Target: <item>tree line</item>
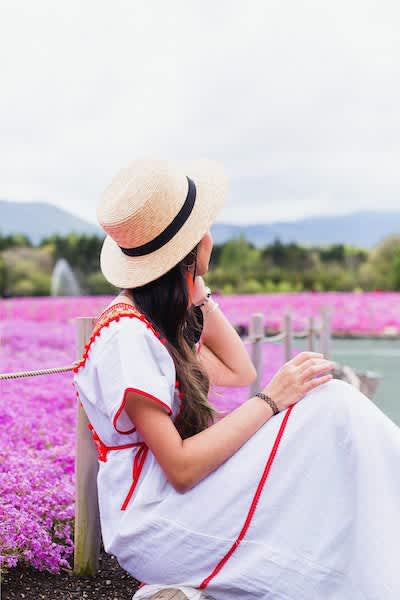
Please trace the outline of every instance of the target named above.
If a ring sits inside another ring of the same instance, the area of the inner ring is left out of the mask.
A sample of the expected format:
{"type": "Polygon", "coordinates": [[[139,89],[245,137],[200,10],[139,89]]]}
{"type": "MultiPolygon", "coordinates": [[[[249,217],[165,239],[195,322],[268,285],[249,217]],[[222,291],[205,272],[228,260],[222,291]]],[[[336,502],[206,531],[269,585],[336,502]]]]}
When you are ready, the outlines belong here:
{"type": "MultiPolygon", "coordinates": [[[[228,294],[243,293],[325,291],[400,290],[400,234],[386,237],[375,247],[369,250],[344,244],[317,246],[308,246],[295,243],[282,243],[279,238],[261,248],[254,245],[241,235],[222,244],[214,244],[208,271],[204,277],[205,281],[213,290],[228,294]]],[[[99,259],[103,238],[93,235],[71,233],[66,236],[52,235],[43,239],[36,245],[32,244],[28,237],[22,234],[4,235],[0,234],[0,297],[49,295],[51,290],[51,274],[57,259],[62,258],[67,260],[74,272],[84,294],[113,294],[116,289],[105,280],[99,268],[99,259]]]]}

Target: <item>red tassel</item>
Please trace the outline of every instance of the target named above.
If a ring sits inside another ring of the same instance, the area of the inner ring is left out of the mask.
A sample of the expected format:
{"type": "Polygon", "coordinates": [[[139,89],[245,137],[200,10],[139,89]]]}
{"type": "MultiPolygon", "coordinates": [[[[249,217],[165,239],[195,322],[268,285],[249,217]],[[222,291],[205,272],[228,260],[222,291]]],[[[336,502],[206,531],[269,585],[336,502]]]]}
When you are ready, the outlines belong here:
{"type": "Polygon", "coordinates": [[[188,306],[189,307],[192,305],[193,289],[194,286],[193,275],[190,271],[187,271],[186,275],[187,281],[187,286],[189,299],[188,306]]]}

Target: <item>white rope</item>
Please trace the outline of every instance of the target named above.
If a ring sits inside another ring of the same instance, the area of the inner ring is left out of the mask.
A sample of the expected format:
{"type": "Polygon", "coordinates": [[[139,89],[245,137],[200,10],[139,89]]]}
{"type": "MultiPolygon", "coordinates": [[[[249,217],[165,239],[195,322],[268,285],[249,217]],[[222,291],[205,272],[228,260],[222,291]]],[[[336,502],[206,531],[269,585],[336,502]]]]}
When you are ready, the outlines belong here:
{"type": "Polygon", "coordinates": [[[11,373],[0,374],[0,380],[4,380],[18,378],[44,375],[60,373],[65,372],[72,371],[76,365],[80,361],[76,361],[73,365],[65,367],[50,368],[46,369],[39,370],[23,371],[11,373]]]}

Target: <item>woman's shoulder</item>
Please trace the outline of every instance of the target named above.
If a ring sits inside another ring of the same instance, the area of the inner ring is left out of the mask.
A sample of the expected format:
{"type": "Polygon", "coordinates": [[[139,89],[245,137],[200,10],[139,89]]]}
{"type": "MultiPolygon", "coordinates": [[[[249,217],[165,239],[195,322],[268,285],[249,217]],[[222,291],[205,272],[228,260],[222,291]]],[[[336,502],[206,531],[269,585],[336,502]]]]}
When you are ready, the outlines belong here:
{"type": "Polygon", "coordinates": [[[91,338],[97,337],[106,328],[114,333],[118,333],[122,338],[127,336],[124,334],[135,332],[140,336],[140,334],[146,334],[152,339],[158,340],[163,345],[167,341],[149,319],[138,309],[132,305],[123,302],[119,302],[106,308],[95,320],[91,338]]]}
{"type": "Polygon", "coordinates": [[[108,345],[111,352],[118,351],[119,356],[130,356],[142,363],[147,359],[153,358],[164,367],[171,367],[172,357],[166,347],[166,340],[161,333],[145,315],[134,306],[123,303],[119,303],[107,308],[96,321],[93,331],[95,337],[98,331],[104,340],[103,348],[108,345]]]}
{"type": "Polygon", "coordinates": [[[95,418],[98,414],[94,409],[95,405],[107,416],[118,433],[127,433],[132,431],[133,426],[124,410],[128,390],[139,392],[165,406],[168,413],[172,414],[172,409],[176,379],[173,359],[157,334],[156,328],[134,307],[115,304],[102,312],[96,320],[92,335],[83,355],[81,363],[74,377],[74,381],[85,408],[91,417],[95,418]]]}
{"type": "Polygon", "coordinates": [[[77,365],[77,370],[84,366],[90,357],[93,366],[100,361],[107,360],[107,356],[113,363],[119,357],[128,358],[141,362],[151,358],[169,370],[173,364],[173,359],[166,347],[166,340],[157,329],[142,312],[132,305],[120,302],[107,307],[94,320],[94,326],[88,342],[85,346],[82,356],[77,365]]]}

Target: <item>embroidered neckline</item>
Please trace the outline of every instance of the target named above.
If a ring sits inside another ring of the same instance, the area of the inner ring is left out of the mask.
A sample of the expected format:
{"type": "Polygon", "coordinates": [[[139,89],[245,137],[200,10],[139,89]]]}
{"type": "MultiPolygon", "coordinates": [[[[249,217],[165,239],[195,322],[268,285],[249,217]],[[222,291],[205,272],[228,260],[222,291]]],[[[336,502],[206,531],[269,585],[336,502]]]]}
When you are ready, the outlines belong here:
{"type": "MultiPolygon", "coordinates": [[[[85,366],[86,362],[89,357],[89,352],[92,345],[95,340],[100,334],[103,328],[109,326],[111,322],[116,321],[118,322],[122,317],[137,318],[144,322],[145,324],[154,334],[165,347],[167,341],[147,318],[147,317],[136,308],[130,304],[123,302],[118,302],[102,311],[95,319],[95,324],[88,342],[84,347],[84,350],[80,358],[73,368],[73,372],[76,373],[85,366]]],[[[180,387],[180,380],[176,378],[175,387],[179,389],[180,387]]],[[[182,401],[183,396],[183,392],[179,390],[179,397],[182,401]]]]}
{"type": "Polygon", "coordinates": [[[128,310],[128,311],[133,309],[135,311],[139,314],[143,314],[138,308],[129,303],[123,302],[122,301],[113,304],[109,306],[102,311],[96,316],[94,320],[96,325],[102,320],[107,318],[108,315],[113,313],[116,311],[116,307],[123,307],[128,310]]]}
{"type": "Polygon", "coordinates": [[[89,356],[89,351],[94,341],[100,334],[103,328],[109,326],[111,322],[118,321],[123,317],[137,318],[144,322],[147,327],[152,330],[155,336],[165,345],[167,341],[148,319],[135,307],[127,303],[117,303],[103,311],[95,319],[95,324],[88,342],[85,346],[80,360],[76,364],[73,370],[76,374],[86,363],[89,356]]]}

